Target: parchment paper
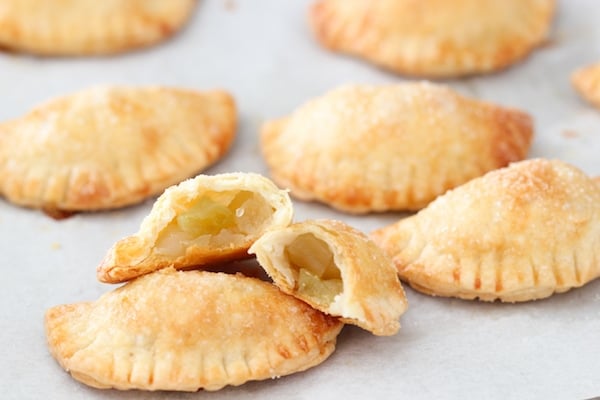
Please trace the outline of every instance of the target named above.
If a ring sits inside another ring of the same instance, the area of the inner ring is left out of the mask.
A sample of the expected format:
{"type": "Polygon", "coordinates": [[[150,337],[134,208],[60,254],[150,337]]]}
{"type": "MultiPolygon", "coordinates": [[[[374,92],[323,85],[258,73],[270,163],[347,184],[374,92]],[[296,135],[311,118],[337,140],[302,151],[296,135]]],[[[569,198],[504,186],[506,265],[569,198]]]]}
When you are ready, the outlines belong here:
{"type": "MultiPolygon", "coordinates": [[[[118,211],[79,215],[57,222],[39,212],[17,207],[0,199],[0,266],[1,270],[0,313],[2,324],[0,331],[0,397],[11,399],[268,399],[383,398],[426,399],[582,399],[600,395],[600,281],[542,301],[516,305],[492,304],[427,297],[405,286],[411,307],[401,319],[402,327],[396,337],[376,337],[355,327],[344,327],[335,353],[323,364],[308,371],[279,379],[255,382],[213,393],[205,392],[187,394],[104,391],[89,388],[73,380],[49,355],[43,329],[43,312],[53,305],[93,300],[114,287],[96,282],[95,267],[113,242],[136,231],[153,200],[118,211]]],[[[42,101],[99,83],[160,84],[202,89],[223,88],[231,91],[239,104],[240,126],[235,144],[225,159],[205,173],[248,171],[269,174],[258,149],[257,131],[264,120],[285,115],[306,101],[344,83],[393,83],[405,79],[354,59],[327,52],[316,44],[305,21],[309,0],[203,0],[186,29],[163,45],[135,53],[103,58],[39,58],[0,52],[0,121],[18,117],[42,101]]],[[[578,66],[600,60],[600,2],[592,0],[562,0],[549,43],[521,63],[498,74],[442,82],[467,95],[526,110],[535,117],[536,133],[530,157],[560,158],[593,175],[600,175],[600,113],[579,98],[569,84],[569,74],[578,66]]],[[[295,202],[296,220],[325,217],[338,218],[366,232],[406,216],[398,213],[355,217],[336,212],[320,204],[295,202]]]]}

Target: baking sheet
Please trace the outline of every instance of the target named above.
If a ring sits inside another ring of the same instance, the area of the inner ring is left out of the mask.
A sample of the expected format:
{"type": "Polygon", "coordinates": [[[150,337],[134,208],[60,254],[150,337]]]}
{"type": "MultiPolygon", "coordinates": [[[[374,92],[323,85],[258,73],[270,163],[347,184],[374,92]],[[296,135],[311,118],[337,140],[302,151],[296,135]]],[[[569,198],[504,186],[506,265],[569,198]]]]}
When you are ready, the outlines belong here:
{"type": "MultiPolygon", "coordinates": [[[[406,288],[410,309],[401,319],[402,329],[394,337],[376,337],[355,327],[345,327],[339,338],[336,352],[323,364],[308,371],[275,380],[255,382],[217,392],[182,393],[98,391],[80,384],[63,371],[48,353],[43,330],[44,310],[58,304],[92,300],[114,287],[96,282],[95,267],[113,242],[136,231],[142,218],[149,212],[152,201],[118,211],[79,215],[57,222],[36,211],[22,209],[0,200],[1,277],[0,303],[1,329],[0,386],[3,399],[134,399],[224,399],[277,398],[298,399],[333,398],[391,398],[582,399],[600,395],[600,281],[546,300],[518,305],[490,304],[428,297],[406,288]]],[[[305,22],[309,0],[263,1],[202,0],[191,22],[180,35],[160,46],[144,51],[109,58],[49,59],[0,53],[0,120],[18,117],[43,100],[99,83],[160,84],[203,89],[221,87],[231,91],[237,99],[241,122],[236,142],[224,161],[205,172],[251,171],[268,174],[258,148],[257,132],[263,120],[287,114],[299,105],[343,83],[393,83],[403,79],[357,60],[329,53],[316,45],[305,22]]],[[[600,113],[578,98],[567,80],[573,68],[600,59],[600,2],[593,0],[562,0],[549,43],[518,66],[490,76],[443,81],[463,93],[529,111],[536,120],[536,137],[529,157],[561,158],[594,175],[600,175],[600,113]]],[[[367,232],[403,217],[398,213],[357,217],[338,213],[323,205],[295,202],[296,220],[333,216],[367,232]]]]}

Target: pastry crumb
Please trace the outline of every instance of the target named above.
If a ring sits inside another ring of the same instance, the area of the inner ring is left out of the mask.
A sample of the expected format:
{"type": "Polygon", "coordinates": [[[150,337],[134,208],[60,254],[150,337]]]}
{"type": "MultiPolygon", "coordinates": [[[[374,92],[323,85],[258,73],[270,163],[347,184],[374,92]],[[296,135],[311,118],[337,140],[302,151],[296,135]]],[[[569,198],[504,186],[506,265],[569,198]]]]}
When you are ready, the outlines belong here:
{"type": "Polygon", "coordinates": [[[235,0],[224,0],[223,4],[226,11],[232,12],[236,10],[237,8],[237,4],[235,0]]]}
{"type": "Polygon", "coordinates": [[[565,130],[561,132],[561,135],[565,138],[570,139],[579,137],[579,136],[578,132],[571,130],[565,130]]]}

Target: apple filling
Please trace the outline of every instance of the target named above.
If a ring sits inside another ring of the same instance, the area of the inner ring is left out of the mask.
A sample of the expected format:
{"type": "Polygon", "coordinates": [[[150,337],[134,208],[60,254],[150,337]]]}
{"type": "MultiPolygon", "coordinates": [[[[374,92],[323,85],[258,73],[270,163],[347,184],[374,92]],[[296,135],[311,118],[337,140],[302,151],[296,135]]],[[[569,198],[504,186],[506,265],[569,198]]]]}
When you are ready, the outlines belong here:
{"type": "Polygon", "coordinates": [[[340,271],[335,265],[333,255],[329,247],[326,243],[309,233],[305,233],[294,239],[284,250],[291,269],[297,272],[295,291],[302,297],[309,298],[316,303],[327,307],[334,301],[335,297],[341,293],[343,289],[340,271]]]}
{"type": "Polygon", "coordinates": [[[252,239],[256,232],[261,232],[268,223],[273,213],[273,209],[261,195],[248,191],[232,191],[216,192],[208,191],[194,201],[175,217],[159,235],[155,248],[156,253],[171,256],[185,255],[186,248],[194,246],[215,248],[232,247],[238,247],[245,244],[252,239]]]}

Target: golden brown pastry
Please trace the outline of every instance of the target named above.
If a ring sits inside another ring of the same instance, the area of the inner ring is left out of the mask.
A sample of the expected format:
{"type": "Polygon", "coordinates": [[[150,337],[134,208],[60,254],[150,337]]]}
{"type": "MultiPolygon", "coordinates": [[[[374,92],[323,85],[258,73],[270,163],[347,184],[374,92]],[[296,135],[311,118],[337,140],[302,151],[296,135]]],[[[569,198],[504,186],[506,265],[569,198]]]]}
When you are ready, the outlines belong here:
{"type": "Polygon", "coordinates": [[[113,283],[122,282],[159,269],[172,266],[178,269],[198,268],[249,257],[247,251],[251,244],[267,230],[289,225],[293,217],[293,207],[287,192],[278,188],[268,179],[254,173],[230,173],[210,176],[200,175],[167,189],[156,201],[149,215],[144,219],[138,232],[117,242],[108,252],[97,271],[98,279],[103,282],[113,283]]]}
{"type": "Polygon", "coordinates": [[[600,186],[578,169],[558,160],[535,159],[512,164],[506,168],[491,172],[441,196],[417,214],[372,233],[372,238],[393,258],[401,278],[414,288],[427,294],[490,301],[518,302],[539,299],[580,286],[600,276],[600,186]]]}
{"type": "Polygon", "coordinates": [[[0,194],[12,202],[24,206],[49,210],[84,211],[115,208],[135,203],[161,192],[167,187],[196,174],[221,158],[229,148],[234,138],[237,120],[234,99],[224,91],[197,92],[173,88],[145,87],[116,87],[94,87],[72,95],[55,99],[36,108],[21,118],[0,124],[0,194]]]}
{"type": "Polygon", "coordinates": [[[341,317],[341,321],[359,326],[378,335],[394,335],[400,327],[398,319],[407,310],[407,301],[392,262],[377,246],[362,233],[341,222],[332,220],[313,220],[294,224],[285,228],[271,230],[258,239],[250,249],[249,253],[256,254],[258,261],[279,288],[286,292],[295,296],[319,310],[334,316],[341,317]]]}
{"type": "Polygon", "coordinates": [[[280,377],[318,365],[334,351],[336,338],[342,327],[342,323],[281,292],[273,285],[253,278],[201,271],[180,272],[168,269],[142,277],[100,297],[97,301],[56,306],[47,311],[45,325],[50,351],[64,369],[76,379],[95,388],[195,391],[199,389],[217,390],[226,385],[239,385],[247,381],[280,377]]]}
{"type": "Polygon", "coordinates": [[[195,0],[54,0],[50,1],[28,0],[3,0],[0,5],[0,46],[19,51],[43,55],[94,55],[116,53],[152,45],[157,43],[172,35],[182,27],[191,15],[195,5],[195,0]]]}
{"type": "Polygon", "coordinates": [[[263,153],[273,178],[280,186],[290,188],[295,197],[305,200],[318,200],[345,211],[355,213],[391,210],[415,210],[423,207],[440,194],[486,172],[525,158],[533,136],[532,118],[524,112],[466,98],[446,87],[422,82],[383,86],[349,85],[334,90],[302,106],[290,116],[268,122],[262,127],[261,144],[263,153]]]}
{"type": "Polygon", "coordinates": [[[402,74],[440,78],[492,72],[515,63],[526,56],[546,39],[555,9],[555,0],[459,0],[455,1],[439,0],[318,0],[312,6],[309,17],[315,35],[322,45],[332,50],[363,58],[382,67],[402,74]]]}
{"type": "Polygon", "coordinates": [[[571,78],[573,86],[583,98],[598,108],[600,108],[600,63],[595,64],[583,67],[574,72],[571,78]]]}

